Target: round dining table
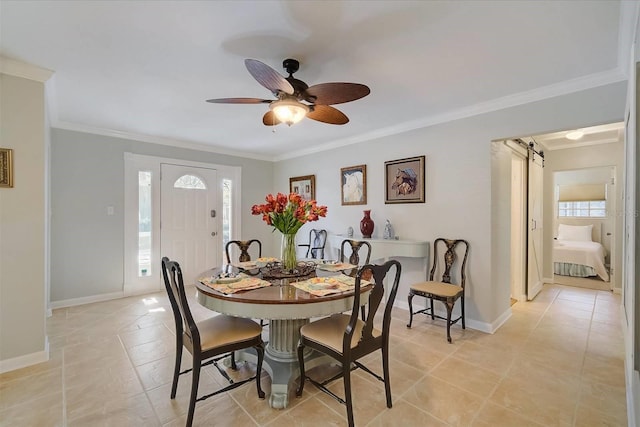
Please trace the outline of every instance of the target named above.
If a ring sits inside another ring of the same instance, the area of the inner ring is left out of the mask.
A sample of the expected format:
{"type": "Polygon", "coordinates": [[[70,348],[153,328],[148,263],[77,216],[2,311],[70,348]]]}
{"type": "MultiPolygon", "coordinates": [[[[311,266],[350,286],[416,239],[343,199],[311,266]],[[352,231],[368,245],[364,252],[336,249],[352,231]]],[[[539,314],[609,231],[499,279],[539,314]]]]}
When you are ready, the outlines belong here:
{"type": "MultiPolygon", "coordinates": [[[[219,292],[200,282],[196,283],[197,301],[203,306],[219,313],[239,317],[269,320],[269,338],[266,346],[263,367],[271,377],[272,383],[269,403],[272,408],[284,408],[288,406],[290,385],[300,376],[297,354],[297,347],[300,336],[299,328],[310,322],[311,318],[320,317],[352,310],[354,301],[354,291],[349,291],[322,296],[315,296],[290,284],[296,282],[295,278],[270,280],[271,286],[228,294],[219,292]]],[[[305,355],[305,368],[310,369],[328,361],[328,356],[323,356],[310,350],[305,355]]],[[[250,349],[236,354],[238,360],[256,361],[256,356],[250,349]]],[[[361,287],[361,299],[363,306],[367,301],[371,285],[361,287]]],[[[211,269],[197,277],[215,277],[222,269],[211,269]]],[[[334,274],[322,271],[319,275],[334,274]]]]}

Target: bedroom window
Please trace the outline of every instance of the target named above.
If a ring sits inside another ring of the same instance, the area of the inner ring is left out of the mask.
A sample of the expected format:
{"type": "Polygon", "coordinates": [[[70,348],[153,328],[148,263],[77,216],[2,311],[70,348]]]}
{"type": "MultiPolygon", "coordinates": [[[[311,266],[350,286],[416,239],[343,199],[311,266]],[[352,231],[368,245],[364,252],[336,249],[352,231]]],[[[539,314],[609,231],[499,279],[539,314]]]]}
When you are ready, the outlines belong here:
{"type": "Polygon", "coordinates": [[[602,218],[606,216],[606,200],[588,200],[586,201],[558,201],[558,217],[563,218],[571,217],[578,218],[602,218]]]}

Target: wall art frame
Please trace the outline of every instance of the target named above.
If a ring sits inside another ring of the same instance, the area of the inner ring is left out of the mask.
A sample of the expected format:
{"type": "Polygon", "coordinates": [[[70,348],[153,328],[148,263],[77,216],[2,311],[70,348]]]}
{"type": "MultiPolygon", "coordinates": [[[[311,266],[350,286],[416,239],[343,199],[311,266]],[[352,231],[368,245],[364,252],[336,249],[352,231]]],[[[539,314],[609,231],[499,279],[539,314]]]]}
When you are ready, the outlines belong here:
{"type": "Polygon", "coordinates": [[[290,193],[296,193],[303,197],[304,199],[309,200],[315,200],[315,175],[307,175],[305,176],[292,177],[289,179],[290,185],[290,193]]]}
{"type": "Polygon", "coordinates": [[[341,168],[340,174],[341,186],[341,205],[367,205],[367,190],[366,169],[366,165],[356,165],[358,166],[353,166],[341,168]]]}
{"type": "Polygon", "coordinates": [[[426,156],[419,156],[388,161],[384,162],[385,172],[385,204],[406,203],[425,203],[425,164],[426,156]]]}
{"type": "Polygon", "coordinates": [[[6,148],[0,148],[0,187],[12,188],[14,184],[13,183],[13,150],[6,148]]]}

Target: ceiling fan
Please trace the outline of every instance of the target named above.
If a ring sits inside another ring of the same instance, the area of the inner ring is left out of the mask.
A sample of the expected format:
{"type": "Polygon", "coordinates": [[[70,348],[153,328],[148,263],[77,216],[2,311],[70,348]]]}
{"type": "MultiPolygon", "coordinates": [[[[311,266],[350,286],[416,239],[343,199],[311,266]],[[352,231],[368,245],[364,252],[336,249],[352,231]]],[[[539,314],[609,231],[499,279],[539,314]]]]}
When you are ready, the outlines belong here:
{"type": "Polygon", "coordinates": [[[325,83],[309,86],[304,82],[293,77],[294,73],[299,70],[299,62],[294,59],[285,59],[282,64],[289,76],[285,78],[272,68],[256,59],[245,59],[245,65],[249,72],[261,85],[270,90],[277,99],[273,100],[254,98],[228,98],[210,99],[206,102],[215,103],[238,104],[269,104],[269,109],[263,117],[263,125],[270,126],[285,123],[290,126],[306,117],[318,121],[329,124],[342,125],[349,122],[348,116],[330,105],[344,103],[359,99],[369,94],[370,90],[366,85],[355,83],[325,83]]]}

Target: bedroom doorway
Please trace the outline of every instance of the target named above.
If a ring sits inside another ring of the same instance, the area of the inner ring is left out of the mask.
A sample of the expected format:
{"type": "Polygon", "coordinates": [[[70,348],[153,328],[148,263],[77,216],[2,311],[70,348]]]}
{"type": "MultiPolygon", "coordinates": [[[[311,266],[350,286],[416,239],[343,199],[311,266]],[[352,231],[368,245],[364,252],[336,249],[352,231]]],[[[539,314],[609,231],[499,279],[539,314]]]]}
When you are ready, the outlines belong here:
{"type": "Polygon", "coordinates": [[[602,262],[595,260],[598,264],[593,272],[578,272],[572,275],[567,275],[557,263],[563,254],[554,250],[554,283],[578,287],[601,290],[612,290],[616,271],[616,247],[615,240],[617,224],[616,190],[615,181],[617,171],[615,166],[601,166],[578,169],[553,171],[554,199],[553,222],[554,238],[557,239],[560,225],[583,227],[587,226],[592,228],[591,241],[602,245],[604,254],[602,262]]]}

